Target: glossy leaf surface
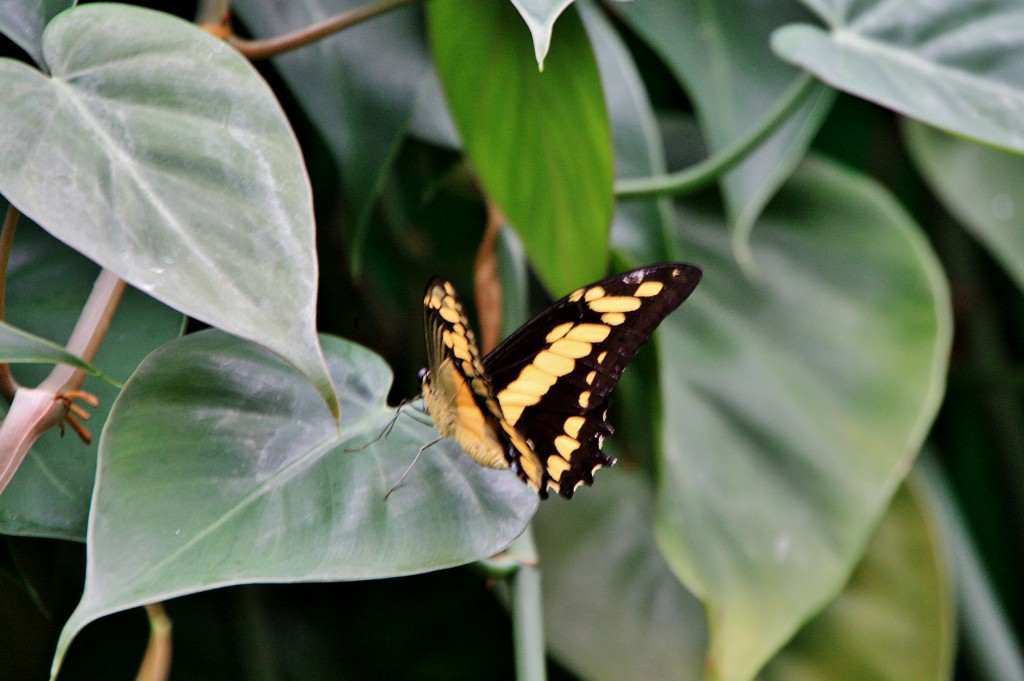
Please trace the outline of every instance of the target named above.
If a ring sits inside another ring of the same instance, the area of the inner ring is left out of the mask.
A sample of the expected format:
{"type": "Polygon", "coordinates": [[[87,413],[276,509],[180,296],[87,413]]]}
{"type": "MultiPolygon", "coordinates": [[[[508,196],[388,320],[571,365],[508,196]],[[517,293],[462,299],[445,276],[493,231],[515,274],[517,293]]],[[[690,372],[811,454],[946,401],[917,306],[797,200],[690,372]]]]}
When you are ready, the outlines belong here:
{"type": "Polygon", "coordinates": [[[754,232],[753,251],[760,277],[752,282],[735,266],[719,215],[696,206],[680,210],[679,252],[704,268],[704,280],[690,300],[661,326],[664,448],[656,523],[658,540],[672,568],[708,607],[710,631],[709,666],[721,680],[748,680],[811,617],[838,593],[855,565],[870,534],[921,445],[943,394],[951,331],[948,292],[934,255],[908,216],[875,184],[819,160],[801,170],[771,206],[754,232]]]}
{"type": "Polygon", "coordinates": [[[772,47],[784,58],[813,73],[831,85],[931,125],[996,146],[1023,152],[1024,144],[1024,51],[999,46],[1019,45],[1024,39],[1024,6],[1016,0],[968,0],[955,3],[892,3],[881,0],[804,0],[827,23],[827,28],[798,23],[779,30],[772,38],[772,47]]]}
{"type": "Polygon", "coordinates": [[[0,190],[19,210],[55,236],[140,289],[188,315],[271,348],[302,371],[331,405],[335,401],[314,331],[317,272],[310,190],[301,154],[284,114],[264,81],[236,51],[191,24],[165,14],[123,5],[95,4],[66,11],[48,25],[42,40],[49,76],[13,60],[0,60],[0,80],[7,95],[0,102],[0,190]]]}
{"type": "Polygon", "coordinates": [[[187,336],[151,355],[121,393],[104,434],[89,531],[86,586],[82,602],[66,626],[58,650],[58,663],[73,635],[89,621],[112,612],[197,591],[246,582],[353,580],[411,574],[474,561],[496,554],[524,530],[539,499],[508,470],[483,469],[449,440],[428,449],[403,483],[385,501],[385,496],[422,446],[436,438],[436,432],[409,415],[400,416],[388,437],[375,440],[395,414],[384,402],[392,376],[386,364],[372,352],[338,338],[322,337],[333,377],[343,401],[341,430],[322,406],[318,395],[294,370],[260,348],[213,330],[187,336]]]}

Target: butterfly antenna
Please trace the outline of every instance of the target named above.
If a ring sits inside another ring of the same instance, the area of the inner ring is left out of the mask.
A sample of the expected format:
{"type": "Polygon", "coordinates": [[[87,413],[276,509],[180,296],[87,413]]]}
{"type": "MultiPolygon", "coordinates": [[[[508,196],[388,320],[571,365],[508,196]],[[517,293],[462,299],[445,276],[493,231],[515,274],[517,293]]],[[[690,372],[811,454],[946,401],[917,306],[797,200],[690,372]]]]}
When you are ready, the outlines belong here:
{"type": "Polygon", "coordinates": [[[410,405],[413,399],[405,398],[399,404],[394,415],[382,431],[377,436],[361,446],[352,448],[346,448],[342,451],[349,452],[355,452],[362,451],[384,438],[389,436],[395,426],[400,415],[405,407],[410,405]]]}
{"type": "Polygon", "coordinates": [[[441,441],[444,437],[442,436],[420,447],[416,455],[413,460],[400,477],[397,482],[395,482],[385,495],[384,500],[386,501],[391,494],[393,492],[400,486],[415,465],[422,454],[425,450],[441,441]]]}

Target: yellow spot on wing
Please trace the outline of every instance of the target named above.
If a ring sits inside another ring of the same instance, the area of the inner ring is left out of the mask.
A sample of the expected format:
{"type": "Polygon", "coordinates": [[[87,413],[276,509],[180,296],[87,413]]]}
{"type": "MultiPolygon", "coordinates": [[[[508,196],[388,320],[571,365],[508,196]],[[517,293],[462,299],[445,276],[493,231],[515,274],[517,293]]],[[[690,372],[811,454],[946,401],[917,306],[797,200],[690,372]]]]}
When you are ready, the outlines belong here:
{"type": "Polygon", "coordinates": [[[607,338],[611,331],[610,327],[600,324],[585,324],[578,324],[568,332],[565,337],[570,340],[583,341],[590,343],[599,343],[603,341],[607,338]]]}
{"type": "Polygon", "coordinates": [[[589,385],[593,384],[597,374],[597,372],[592,370],[587,375],[585,379],[586,383],[589,385]]]}
{"type": "Polygon", "coordinates": [[[647,281],[640,284],[634,295],[641,297],[649,297],[657,295],[664,287],[663,283],[656,281],[647,281]]]}
{"type": "Polygon", "coordinates": [[[524,392],[535,392],[538,394],[543,394],[558,381],[556,377],[531,364],[525,367],[517,378],[505,389],[509,389],[516,384],[521,384],[525,386],[538,386],[535,388],[526,388],[524,392]]]}
{"type": "Polygon", "coordinates": [[[586,291],[584,298],[588,303],[597,299],[604,297],[606,293],[604,288],[599,286],[594,286],[586,291]]]}
{"type": "Polygon", "coordinates": [[[591,392],[589,391],[583,391],[579,397],[579,405],[585,409],[589,407],[591,392]]]}
{"type": "Polygon", "coordinates": [[[611,326],[617,326],[621,324],[625,321],[625,315],[620,312],[607,312],[602,315],[601,320],[605,323],[611,326]]]}
{"type": "Polygon", "coordinates": [[[579,432],[585,422],[584,416],[572,416],[567,418],[563,427],[566,434],[573,438],[578,438],[579,432]]]}
{"type": "Polygon", "coordinates": [[[599,313],[610,312],[628,312],[637,310],[641,306],[641,302],[638,298],[631,296],[606,296],[588,303],[589,307],[594,311],[599,313]]]}
{"type": "Polygon", "coordinates": [[[540,352],[532,363],[542,370],[554,376],[559,377],[569,374],[575,366],[575,362],[569,358],[561,356],[547,350],[540,352]]]}
{"type": "Polygon", "coordinates": [[[510,392],[507,388],[497,395],[501,407],[504,415],[506,406],[531,406],[539,402],[540,396],[527,394],[518,392],[510,392]]]}
{"type": "Polygon", "coordinates": [[[552,343],[566,335],[573,326],[573,322],[566,322],[557,326],[545,336],[546,343],[552,343]]]}
{"type": "Polygon", "coordinates": [[[505,419],[511,426],[515,426],[522,414],[525,408],[523,405],[501,405],[502,412],[505,419]]]}
{"type": "Polygon", "coordinates": [[[597,356],[597,361],[599,364],[603,363],[607,355],[607,351],[603,351],[597,356]]]}
{"type": "Polygon", "coordinates": [[[578,302],[582,297],[585,289],[578,289],[571,293],[567,298],[569,302],[578,302]]]}
{"type": "Polygon", "coordinates": [[[579,441],[566,435],[560,435],[555,438],[555,446],[561,457],[567,460],[571,457],[572,453],[578,449],[580,445],[579,441]]]}
{"type": "Polygon", "coordinates": [[[546,462],[546,467],[549,475],[554,481],[559,481],[565,471],[569,469],[570,465],[566,460],[559,456],[549,456],[546,462]]]}
{"type": "Polygon", "coordinates": [[[454,324],[460,320],[460,314],[453,308],[445,306],[438,309],[438,311],[440,316],[447,321],[454,324]]]}
{"type": "MultiPolygon", "coordinates": [[[[516,393],[540,397],[547,393],[547,392],[556,379],[551,376],[551,382],[541,383],[533,382],[521,379],[518,379],[509,384],[501,393],[516,393]]],[[[542,375],[549,376],[547,374],[542,375]]]]}
{"type": "Polygon", "coordinates": [[[550,352],[563,357],[573,359],[578,359],[589,355],[592,349],[592,344],[580,341],[566,339],[562,339],[555,342],[550,348],[550,352]]]}

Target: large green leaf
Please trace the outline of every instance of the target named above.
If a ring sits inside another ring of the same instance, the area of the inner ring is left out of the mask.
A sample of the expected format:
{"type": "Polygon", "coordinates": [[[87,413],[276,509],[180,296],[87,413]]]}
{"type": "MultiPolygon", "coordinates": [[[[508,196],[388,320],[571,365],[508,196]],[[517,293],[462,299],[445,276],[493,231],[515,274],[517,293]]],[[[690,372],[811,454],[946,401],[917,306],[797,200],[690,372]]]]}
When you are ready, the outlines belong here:
{"type": "MultiPolygon", "coordinates": [[[[597,59],[611,124],[617,176],[631,177],[661,174],[665,171],[664,153],[658,125],[642,79],[626,46],[605,15],[590,1],[577,3],[597,59]]],[[[667,241],[673,219],[670,201],[666,196],[661,198],[624,202],[616,205],[613,220],[613,239],[626,240],[637,258],[636,265],[667,260],[667,241]]]]}
{"type": "Polygon", "coordinates": [[[333,406],[336,402],[314,331],[317,271],[310,191],[299,149],[283,113],[266,84],[236,51],[192,25],[165,14],[123,5],[92,4],[67,11],[50,23],[43,36],[43,51],[50,77],[14,60],[0,60],[0,78],[5,94],[0,103],[0,193],[50,233],[154,297],[191,316],[270,348],[301,370],[333,406]]]}
{"type": "MultiPolygon", "coordinates": [[[[647,0],[615,4],[615,9],[653,47],[684,86],[693,103],[709,149],[713,152],[732,146],[738,138],[754,130],[800,72],[774,57],[767,46],[769,33],[782,24],[808,16],[794,1],[778,1],[766,4],[757,0],[729,0],[711,3],[700,0],[647,0]]],[[[739,256],[749,258],[746,241],[757,216],[797,165],[833,101],[829,88],[817,87],[778,130],[744,161],[720,180],[729,221],[735,230],[739,256]]]]}
{"type": "Polygon", "coordinates": [[[678,252],[704,268],[704,281],[689,301],[661,326],[660,338],[666,418],[656,526],[658,540],[673,570],[707,606],[710,630],[709,669],[726,681],[747,680],[809,619],[839,592],[900,480],[907,472],[934,417],[943,392],[951,332],[948,291],[936,259],[912,221],[878,185],[819,160],[802,167],[766,211],[751,242],[760,277],[748,281],[733,260],[721,217],[709,209],[682,208],[678,252]]]}
{"type": "Polygon", "coordinates": [[[605,275],[608,259],[608,233],[613,207],[613,169],[609,124],[596,63],[578,14],[570,8],[559,20],[557,38],[542,73],[538,72],[530,46],[530,37],[521,19],[507,2],[478,2],[474,0],[439,0],[429,4],[430,36],[439,75],[466,151],[490,199],[497,203],[521,237],[535,269],[552,293],[560,294],[605,275]]]}
{"type": "MultiPolygon", "coordinates": [[[[414,7],[396,11],[276,57],[273,61],[307,115],[328,144],[339,169],[349,218],[347,229],[357,267],[368,214],[399,145],[420,92],[429,62],[420,16],[414,7]]],[[[258,0],[233,1],[232,8],[257,37],[270,37],[297,30],[363,4],[362,0],[293,0],[289,2],[269,3],[258,0]]]]}
{"type": "Polygon", "coordinates": [[[316,392],[295,371],[261,348],[216,331],[205,331],[168,344],[149,357],[122,390],[103,435],[89,530],[86,584],[82,601],[63,631],[57,654],[58,663],[75,633],[93,619],[115,611],[192,592],[238,583],[368,579],[420,572],[478,560],[498,552],[521,533],[538,505],[537,496],[508,470],[482,469],[449,440],[427,450],[401,486],[384,499],[420,446],[436,438],[436,432],[405,414],[386,438],[375,440],[395,413],[384,404],[391,378],[389,367],[372,351],[334,337],[321,338],[343,405],[341,430],[323,407],[316,392]]]}
{"type": "Polygon", "coordinates": [[[45,64],[42,52],[42,34],[47,23],[60,12],[73,6],[75,0],[8,0],[0,13],[0,31],[24,50],[40,67],[45,64]]]}
{"type": "MultiPolygon", "coordinates": [[[[59,431],[49,431],[38,439],[0,499],[0,532],[7,534],[53,537],[83,542],[95,473],[98,437],[88,446],[72,435],[62,437],[59,431]]],[[[24,218],[17,229],[7,282],[7,319],[14,325],[55,342],[65,342],[73,329],[100,268],[56,240],[24,218]]],[[[106,374],[121,382],[126,381],[144,357],[159,345],[178,337],[183,327],[182,315],[130,287],[125,293],[93,363],[106,374]]],[[[100,407],[89,410],[91,417],[87,425],[97,437],[119,391],[110,383],[88,377],[83,387],[98,397],[100,407]]],[[[15,376],[23,385],[34,386],[44,379],[51,367],[20,365],[12,367],[15,376]]]]}
{"type": "Polygon", "coordinates": [[[920,482],[910,478],[912,484],[901,486],[845,590],[825,611],[810,621],[770,664],[759,678],[763,681],[944,681],[951,678],[956,621],[949,567],[945,562],[940,529],[923,496],[920,482]]]}
{"type": "Polygon", "coordinates": [[[788,25],[773,36],[772,45],[777,53],[836,87],[929,124],[971,138],[1020,152],[1024,151],[1024,51],[1018,48],[1024,39],[1024,6],[1017,0],[963,0],[956,2],[902,4],[879,0],[804,0],[828,24],[828,30],[805,24],[788,25]]]}
{"type": "Polygon", "coordinates": [[[991,253],[1016,281],[1019,287],[1024,288],[1024,206],[1021,201],[1021,178],[1024,174],[1024,159],[1019,155],[981,145],[949,135],[931,127],[908,120],[904,126],[904,135],[913,159],[930,185],[946,206],[991,253]]]}
{"type": "MultiPolygon", "coordinates": [[[[659,551],[651,528],[654,512],[651,486],[637,473],[618,468],[600,476],[599,484],[574,499],[571,505],[546,504],[536,515],[533,527],[543,573],[545,631],[550,651],[562,662],[587,681],[696,680],[703,678],[707,632],[700,603],[679,583],[659,551]]],[[[824,612],[811,620],[759,676],[764,681],[825,681],[939,681],[948,678],[955,620],[949,582],[937,528],[916,485],[904,486],[895,497],[846,588],[824,612]]]]}
{"type": "Polygon", "coordinates": [[[652,525],[654,512],[653,489],[638,473],[619,466],[599,474],[593,488],[580,491],[570,504],[544,504],[532,523],[543,575],[544,622],[547,644],[553,655],[586,681],[700,680],[707,636],[701,603],[685,589],[667,565],[656,544],[652,525]]]}

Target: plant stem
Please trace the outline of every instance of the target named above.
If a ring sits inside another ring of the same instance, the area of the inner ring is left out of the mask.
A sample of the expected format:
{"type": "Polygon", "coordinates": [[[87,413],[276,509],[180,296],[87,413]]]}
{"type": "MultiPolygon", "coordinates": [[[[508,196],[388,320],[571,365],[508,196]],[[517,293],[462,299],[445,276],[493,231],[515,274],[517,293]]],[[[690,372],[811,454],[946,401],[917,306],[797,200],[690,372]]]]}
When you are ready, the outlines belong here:
{"type": "Polygon", "coordinates": [[[474,261],[474,293],[476,305],[481,353],[486,354],[496,347],[501,338],[502,320],[503,311],[502,306],[503,297],[496,250],[498,236],[506,220],[498,207],[488,198],[486,202],[487,208],[487,225],[474,261]]]}
{"type": "Polygon", "coordinates": [[[197,6],[195,21],[196,25],[217,25],[222,23],[230,14],[230,5],[229,0],[200,0],[197,6]]]}
{"type": "Polygon", "coordinates": [[[629,178],[618,180],[615,185],[616,196],[620,199],[637,199],[692,192],[709,184],[747,158],[748,154],[759,145],[789,119],[790,114],[810,97],[817,82],[811,74],[804,72],[792,83],[756,127],[736,143],[689,168],[669,174],[644,178],[629,178]]]}
{"type": "MultiPolygon", "coordinates": [[[[546,681],[545,649],[542,608],[541,575],[540,570],[535,561],[523,561],[511,579],[511,606],[517,681],[546,681]]],[[[535,556],[536,552],[533,543],[531,528],[529,526],[526,531],[516,542],[525,542],[527,551],[535,556]]]]}
{"type": "MultiPolygon", "coordinates": [[[[107,331],[118,306],[125,287],[124,281],[111,271],[104,269],[100,273],[66,346],[68,351],[81,357],[87,361],[92,361],[107,331]]],[[[59,392],[79,389],[86,375],[79,370],[67,365],[57,365],[39,387],[59,392]]]]}
{"type": "Polygon", "coordinates": [[[146,613],[150,624],[150,638],[136,681],[167,681],[170,672],[172,649],[172,624],[165,611],[162,603],[157,602],[145,606],[146,613]]]}
{"type": "MultiPolygon", "coordinates": [[[[0,232],[0,320],[4,320],[6,316],[6,285],[8,277],[8,271],[10,256],[13,246],[13,242],[20,213],[13,205],[8,204],[2,228],[0,232]]],[[[11,372],[9,363],[0,364],[0,393],[8,402],[12,401],[18,385],[11,372]]]]}
{"type": "Polygon", "coordinates": [[[365,4],[289,34],[261,40],[249,40],[233,37],[228,40],[242,55],[251,60],[266,59],[312,43],[324,37],[341,31],[369,19],[413,3],[419,0],[372,0],[365,4]]]}

